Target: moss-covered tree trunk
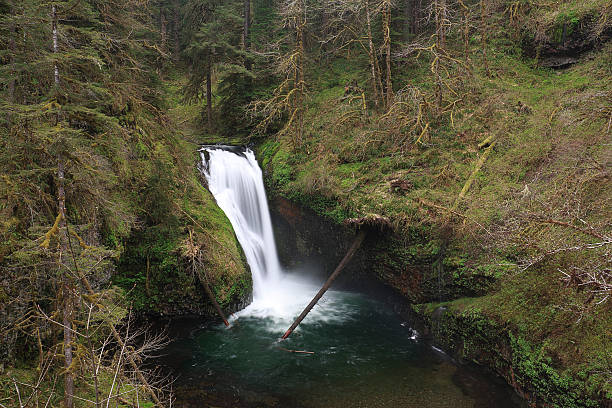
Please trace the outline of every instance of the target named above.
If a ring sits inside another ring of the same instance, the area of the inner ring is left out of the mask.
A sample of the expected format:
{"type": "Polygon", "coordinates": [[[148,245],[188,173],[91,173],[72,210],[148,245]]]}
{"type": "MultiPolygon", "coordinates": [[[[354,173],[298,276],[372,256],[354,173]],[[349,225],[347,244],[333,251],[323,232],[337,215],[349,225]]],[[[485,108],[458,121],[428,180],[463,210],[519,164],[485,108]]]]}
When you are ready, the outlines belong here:
{"type": "Polygon", "coordinates": [[[489,77],[491,76],[488,61],[487,53],[488,31],[488,23],[487,19],[488,5],[488,0],[480,0],[480,5],[481,19],[480,23],[481,37],[481,44],[482,60],[486,75],[489,77]]]}
{"type": "Polygon", "coordinates": [[[173,32],[174,52],[173,54],[174,60],[179,60],[180,56],[180,52],[179,29],[179,19],[180,21],[179,10],[180,6],[178,0],[173,0],[173,32]]]}
{"type": "Polygon", "coordinates": [[[243,42],[244,50],[249,50],[249,33],[250,29],[251,7],[251,0],[244,0],[244,7],[243,5],[244,13],[243,38],[243,42]]]}
{"type": "Polygon", "coordinates": [[[386,68],[385,101],[385,106],[387,109],[392,105],[393,93],[391,75],[391,4],[391,0],[385,0],[383,6],[382,20],[383,26],[383,34],[384,42],[383,46],[385,50],[386,58],[386,68]]]}
{"type": "Polygon", "coordinates": [[[382,93],[382,85],[380,75],[380,68],[378,62],[378,60],[374,46],[371,25],[371,12],[370,7],[369,0],[365,0],[367,30],[368,44],[368,51],[370,63],[372,80],[374,93],[374,98],[375,104],[378,108],[382,93]]]}
{"type": "Polygon", "coordinates": [[[297,75],[297,87],[298,91],[297,106],[297,111],[299,115],[298,122],[298,128],[296,140],[296,145],[300,147],[303,141],[304,117],[305,80],[304,73],[305,47],[304,46],[304,30],[306,23],[304,15],[305,11],[305,6],[302,1],[301,18],[297,27],[297,50],[298,54],[297,75]]]}
{"type": "Polygon", "coordinates": [[[161,10],[160,15],[160,32],[161,48],[164,52],[166,50],[167,46],[168,21],[164,10],[161,10]]]}
{"type": "Polygon", "coordinates": [[[212,68],[209,61],[206,72],[206,104],[207,120],[207,124],[210,131],[212,128],[212,76],[211,72],[212,68]]]}
{"type": "MultiPolygon", "coordinates": [[[[71,369],[73,358],[73,354],[72,345],[73,341],[72,334],[72,318],[74,311],[72,299],[72,286],[71,281],[63,262],[63,257],[68,255],[66,214],[65,205],[65,164],[64,155],[60,152],[57,156],[57,181],[59,230],[58,230],[60,245],[58,257],[58,268],[59,272],[62,277],[62,293],[63,305],[62,310],[64,365],[65,369],[64,378],[64,404],[66,408],[73,408],[74,384],[74,378],[71,369]]],[[[51,10],[53,53],[56,57],[58,53],[58,18],[56,5],[52,3],[51,10]]],[[[54,64],[54,82],[56,94],[59,92],[60,82],[59,69],[56,61],[54,64]]],[[[57,115],[55,125],[59,127],[59,118],[57,115]]],[[[59,146],[60,151],[63,146],[59,146]]]]}

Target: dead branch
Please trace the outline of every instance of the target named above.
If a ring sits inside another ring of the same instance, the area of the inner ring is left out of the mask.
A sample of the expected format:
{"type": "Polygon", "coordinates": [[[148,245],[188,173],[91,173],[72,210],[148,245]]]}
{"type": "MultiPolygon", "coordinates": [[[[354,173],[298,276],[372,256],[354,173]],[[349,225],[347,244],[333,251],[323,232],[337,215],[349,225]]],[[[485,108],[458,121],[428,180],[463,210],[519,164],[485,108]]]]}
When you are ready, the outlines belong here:
{"type": "Polygon", "coordinates": [[[306,354],[311,355],[316,353],[309,351],[296,350],[288,349],[281,347],[276,347],[280,350],[292,353],[306,354]]]}

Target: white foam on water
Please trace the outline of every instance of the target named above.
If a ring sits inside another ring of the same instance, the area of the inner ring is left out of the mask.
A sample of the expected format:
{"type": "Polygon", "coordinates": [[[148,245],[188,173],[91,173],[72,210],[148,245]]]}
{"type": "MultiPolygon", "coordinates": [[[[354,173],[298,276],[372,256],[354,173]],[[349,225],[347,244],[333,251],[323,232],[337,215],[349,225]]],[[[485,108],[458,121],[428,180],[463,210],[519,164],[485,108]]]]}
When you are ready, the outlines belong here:
{"type": "MultiPolygon", "coordinates": [[[[209,189],[231,223],[251,269],[253,284],[253,301],[248,307],[233,315],[233,320],[243,317],[265,318],[269,331],[285,330],[319,290],[317,283],[297,274],[290,274],[282,270],[278,258],[261,170],[252,151],[248,148],[241,154],[215,147],[203,149],[210,155],[208,161],[202,151],[203,172],[208,182],[209,189]]],[[[341,301],[342,296],[340,292],[328,291],[308,316],[308,322],[319,322],[340,321],[350,316],[350,307],[341,301]]]]}

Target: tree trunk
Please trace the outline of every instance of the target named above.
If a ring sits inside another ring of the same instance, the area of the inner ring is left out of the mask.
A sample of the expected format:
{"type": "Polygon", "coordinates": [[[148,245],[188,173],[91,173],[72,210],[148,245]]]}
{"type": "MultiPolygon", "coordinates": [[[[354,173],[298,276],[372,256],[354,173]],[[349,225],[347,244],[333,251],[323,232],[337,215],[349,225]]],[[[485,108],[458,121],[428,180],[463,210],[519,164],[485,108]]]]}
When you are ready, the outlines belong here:
{"type": "Polygon", "coordinates": [[[446,43],[446,34],[448,21],[448,12],[447,7],[446,0],[439,0],[440,1],[441,21],[441,33],[440,31],[441,39],[441,47],[445,49],[446,43]]]}
{"type": "MultiPolygon", "coordinates": [[[[377,75],[378,60],[375,49],[373,44],[373,40],[371,26],[371,14],[369,4],[369,0],[365,0],[366,13],[367,31],[369,50],[369,55],[373,85],[374,93],[374,98],[375,104],[378,108],[379,103],[382,93],[382,85],[380,82],[380,76],[377,75]]],[[[379,67],[378,71],[380,71],[379,67]]]]}
{"type": "Polygon", "coordinates": [[[481,45],[482,51],[483,63],[487,77],[491,76],[488,62],[487,51],[488,22],[486,16],[487,16],[488,0],[480,0],[481,16],[481,45]]]}
{"type": "Polygon", "coordinates": [[[434,74],[436,83],[435,90],[435,97],[438,110],[438,114],[440,114],[443,102],[443,87],[442,78],[440,74],[440,59],[438,55],[435,58],[435,65],[434,63],[435,70],[434,74]]]}
{"type": "Polygon", "coordinates": [[[174,61],[178,61],[180,57],[180,53],[179,30],[179,4],[178,0],[173,1],[173,20],[174,54],[174,61]]]}
{"type": "Polygon", "coordinates": [[[74,379],[71,366],[73,359],[73,355],[72,344],[73,340],[72,331],[72,324],[74,309],[72,290],[72,284],[67,272],[64,267],[62,258],[67,255],[68,251],[67,244],[67,229],[65,205],[65,183],[64,160],[61,154],[57,157],[58,165],[58,169],[57,173],[58,181],[58,198],[59,216],[60,220],[59,225],[58,234],[60,241],[60,252],[58,258],[58,265],[62,273],[63,319],[63,339],[65,363],[64,386],[64,402],[65,408],[73,408],[74,384],[74,379]]]}
{"type": "Polygon", "coordinates": [[[412,5],[411,13],[412,29],[412,33],[416,35],[420,34],[419,33],[419,15],[421,4],[420,0],[413,0],[411,1],[412,5]]]}
{"type": "MultiPolygon", "coordinates": [[[[65,408],[73,408],[74,384],[74,378],[71,367],[73,358],[72,347],[72,320],[74,308],[72,296],[72,286],[67,278],[64,278],[64,282],[62,286],[63,296],[63,311],[64,341],[65,374],[64,375],[64,402],[65,408]]],[[[60,223],[60,229],[65,227],[65,220],[62,227],[60,223]]]]}
{"type": "Polygon", "coordinates": [[[422,5],[423,0],[413,0],[414,9],[413,12],[413,16],[414,26],[413,31],[416,35],[420,34],[421,30],[421,11],[423,8],[423,3],[422,5]]]}
{"type": "MultiPolygon", "coordinates": [[[[244,51],[248,52],[250,47],[250,40],[249,36],[251,19],[251,0],[244,0],[244,18],[243,39],[243,43],[244,51]]],[[[251,62],[248,56],[245,56],[245,68],[249,71],[251,68],[251,62]]]]}
{"type": "Polygon", "coordinates": [[[250,23],[251,13],[250,8],[250,4],[251,0],[244,0],[244,17],[243,38],[243,42],[244,50],[248,50],[249,48],[249,39],[250,23]]]}
{"type": "Polygon", "coordinates": [[[412,8],[414,4],[414,0],[405,0],[404,5],[404,20],[403,24],[404,38],[405,42],[409,40],[410,36],[413,32],[413,25],[411,15],[412,17],[412,8]]]}
{"type": "Polygon", "coordinates": [[[345,256],[316,295],[315,296],[282,337],[283,340],[289,337],[289,336],[317,303],[329,288],[333,282],[348,263],[350,261],[357,250],[361,245],[365,237],[365,231],[361,229],[345,256]]]}
{"type": "MultiPolygon", "coordinates": [[[[11,104],[16,102],[15,92],[16,88],[17,69],[16,68],[16,47],[15,38],[17,34],[17,30],[16,25],[14,20],[11,20],[9,28],[9,32],[10,38],[8,44],[8,48],[10,57],[10,77],[7,86],[8,100],[11,104]]],[[[6,116],[9,127],[12,126],[13,118],[14,114],[9,111],[6,116]]],[[[12,1],[10,4],[12,10],[15,7],[12,1]]],[[[12,14],[15,11],[11,10],[12,14]]]]}
{"type": "MultiPolygon", "coordinates": [[[[64,157],[60,152],[57,157],[58,200],[59,222],[59,229],[60,251],[58,255],[58,264],[59,268],[62,273],[63,319],[62,323],[64,327],[63,340],[65,365],[64,382],[64,404],[65,408],[73,408],[74,384],[74,379],[71,367],[73,358],[72,341],[72,318],[74,310],[72,295],[72,286],[68,273],[64,270],[62,258],[67,254],[67,232],[65,202],[65,178],[64,157]]],[[[51,14],[52,24],[53,53],[57,58],[58,50],[58,25],[57,10],[55,4],[52,4],[51,14]]],[[[57,92],[59,91],[60,81],[58,64],[54,61],[54,84],[57,92]]],[[[56,116],[56,123],[60,119],[56,116]]]]}
{"type": "Polygon", "coordinates": [[[160,22],[161,28],[160,26],[161,44],[161,49],[162,51],[166,51],[167,47],[167,31],[168,22],[166,17],[166,13],[162,10],[160,14],[160,22]]]}
{"type": "Polygon", "coordinates": [[[218,314],[223,321],[226,327],[229,327],[230,325],[214,295],[209,285],[204,271],[201,272],[205,275],[204,280],[200,276],[198,272],[197,276],[199,277],[200,281],[204,287],[206,293],[218,314]]]}
{"type": "Polygon", "coordinates": [[[212,83],[211,72],[212,68],[209,62],[207,69],[206,76],[206,99],[207,121],[209,130],[212,130],[212,83]]]}
{"type": "Polygon", "coordinates": [[[469,8],[465,4],[463,0],[459,0],[460,5],[463,11],[463,28],[462,33],[464,45],[464,53],[466,65],[469,65],[470,60],[469,39],[469,8]]]}
{"type": "Polygon", "coordinates": [[[476,165],[453,204],[450,211],[452,212],[456,211],[458,206],[461,201],[465,196],[473,183],[476,176],[483,166],[489,156],[492,152],[496,144],[496,141],[493,141],[486,149],[476,164],[476,165]]]}
{"type": "Polygon", "coordinates": [[[386,95],[385,102],[387,110],[391,105],[393,97],[393,93],[391,77],[391,38],[390,34],[391,22],[391,13],[390,0],[385,0],[383,11],[383,22],[384,46],[386,54],[386,83],[385,87],[386,95]]]}
{"type": "MultiPolygon", "coordinates": [[[[72,341],[72,322],[74,310],[72,291],[72,284],[67,271],[62,271],[63,281],[62,285],[63,305],[63,336],[65,365],[64,384],[64,402],[65,408],[73,408],[74,384],[74,379],[71,366],[73,358],[72,341]]],[[[60,252],[58,257],[59,261],[58,265],[61,270],[65,269],[63,263],[62,257],[67,255],[67,230],[65,206],[65,192],[64,185],[65,181],[64,168],[64,160],[61,154],[58,157],[58,203],[60,218],[59,228],[60,252]]]]}
{"type": "Polygon", "coordinates": [[[304,65],[305,56],[304,37],[304,33],[303,31],[306,23],[304,15],[305,9],[303,1],[302,2],[301,14],[302,18],[298,26],[297,35],[297,42],[299,59],[298,64],[298,87],[299,91],[298,106],[299,111],[298,126],[297,145],[301,146],[303,139],[303,130],[304,126],[303,122],[304,118],[304,106],[305,88],[304,65]]]}
{"type": "Polygon", "coordinates": [[[295,30],[295,43],[291,60],[291,69],[294,71],[287,74],[293,76],[293,86],[290,93],[292,96],[289,101],[288,107],[291,109],[291,117],[288,126],[291,126],[290,133],[292,140],[293,148],[296,149],[301,146],[303,138],[304,121],[305,79],[304,63],[305,59],[304,30],[306,25],[305,8],[304,0],[298,0],[294,5],[291,11],[290,24],[295,30]]]}
{"type": "Polygon", "coordinates": [[[11,103],[15,103],[15,88],[16,82],[15,75],[16,77],[15,60],[14,56],[15,52],[15,41],[16,29],[14,21],[11,20],[9,31],[11,36],[9,40],[8,47],[10,52],[11,70],[11,76],[8,83],[7,87],[9,99],[11,103]]]}
{"type": "Polygon", "coordinates": [[[146,265],[146,271],[145,290],[147,296],[151,296],[150,285],[150,256],[151,255],[147,254],[146,265]]]}
{"type": "Polygon", "coordinates": [[[440,73],[440,54],[444,51],[445,41],[445,26],[444,28],[445,20],[445,0],[435,0],[434,7],[436,26],[436,39],[435,48],[436,50],[435,61],[433,65],[434,69],[434,75],[436,84],[435,87],[435,97],[439,115],[442,107],[443,99],[443,85],[440,73]]]}
{"type": "Polygon", "coordinates": [[[445,49],[445,35],[446,29],[445,25],[447,20],[446,17],[446,0],[435,0],[434,9],[435,7],[436,33],[436,44],[439,49],[445,49]]]}
{"type": "MultiPolygon", "coordinates": [[[[126,357],[141,384],[150,395],[151,396],[156,407],[162,407],[164,406],[159,399],[154,388],[149,385],[149,383],[142,373],[136,362],[130,353],[127,353],[126,357]]],[[[111,321],[105,320],[113,336],[117,342],[120,348],[125,348],[125,342],[111,321]]],[[[81,273],[81,271],[77,269],[75,272],[77,273],[82,284],[90,295],[95,295],[91,285],[85,275],[81,273]]],[[[100,309],[105,309],[104,303],[102,304],[100,309]]]]}
{"type": "MultiPolygon", "coordinates": [[[[57,12],[56,7],[53,3],[52,8],[52,30],[53,48],[53,52],[57,57],[58,49],[58,39],[57,16],[57,12]]],[[[59,70],[56,62],[54,62],[54,82],[56,87],[59,87],[59,70]]]]}

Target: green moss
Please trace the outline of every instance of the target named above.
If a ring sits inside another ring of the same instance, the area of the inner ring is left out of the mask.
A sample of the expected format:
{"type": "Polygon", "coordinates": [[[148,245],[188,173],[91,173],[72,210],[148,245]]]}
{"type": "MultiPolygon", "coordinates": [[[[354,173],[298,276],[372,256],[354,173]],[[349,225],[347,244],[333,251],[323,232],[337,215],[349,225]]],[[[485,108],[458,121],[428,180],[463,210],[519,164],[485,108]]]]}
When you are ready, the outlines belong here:
{"type": "Polygon", "coordinates": [[[510,331],[509,335],[512,351],[512,364],[521,387],[534,389],[538,396],[551,406],[559,408],[598,407],[600,402],[585,396],[584,383],[575,380],[570,376],[561,374],[552,367],[552,360],[548,357],[542,346],[534,346],[520,336],[516,338],[510,331]]]}
{"type": "MultiPolygon", "coordinates": [[[[574,231],[530,221],[528,213],[566,220],[569,208],[581,208],[585,217],[575,224],[600,225],[609,212],[610,185],[600,180],[591,166],[569,166],[579,157],[603,163],[607,162],[605,130],[610,116],[600,108],[606,105],[609,86],[604,79],[610,75],[610,45],[575,66],[560,72],[538,67],[536,62],[522,56],[504,34],[491,39],[490,61],[494,75],[488,79],[475,64],[474,77],[463,77],[462,99],[451,121],[448,113],[430,120],[430,132],[424,144],[417,146],[405,129],[397,130],[369,105],[367,115],[350,116],[352,107],[339,94],[357,68],[340,58],[330,67],[312,71],[304,147],[292,151],[285,140],[265,141],[258,150],[270,189],[338,222],[344,218],[374,213],[388,217],[396,228],[394,239],[380,237],[367,255],[375,274],[413,301],[449,300],[443,305],[454,311],[441,319],[439,338],[462,338],[461,347],[467,357],[508,373],[508,367],[533,364],[545,379],[529,392],[556,405],[580,406],[610,391],[599,375],[584,375],[586,369],[604,371],[611,343],[601,340],[612,326],[608,306],[588,306],[588,316],[579,317],[580,305],[590,304],[585,293],[563,285],[559,271],[587,263],[588,256],[573,252],[540,265],[536,270],[521,271],[516,264],[551,249],[585,243],[585,238],[574,231]],[[462,200],[455,201],[483,152],[477,145],[491,134],[497,136],[497,144],[462,200]],[[515,344],[516,362],[504,356],[510,346],[509,332],[528,343],[542,356],[519,356],[522,348],[515,344]],[[392,190],[390,180],[405,180],[405,188],[392,190]],[[579,389],[580,397],[573,395],[571,389],[579,389]],[[444,209],[455,207],[455,215],[444,209]],[[485,359],[477,358],[485,350],[485,359]]],[[[591,2],[565,1],[559,6],[543,6],[529,17],[529,23],[541,18],[544,30],[563,23],[573,31],[577,20],[585,22],[596,8],[601,13],[603,1],[591,2]]],[[[406,66],[394,66],[394,76],[402,83],[416,84],[421,92],[433,90],[428,58],[422,56],[406,66]]],[[[533,373],[524,372],[521,376],[527,385],[533,373]]],[[[439,304],[427,308],[430,314],[439,304]]]]}
{"type": "MultiPolygon", "coordinates": [[[[64,398],[63,381],[46,381],[38,382],[40,374],[38,367],[31,367],[27,366],[17,368],[9,366],[0,378],[0,394],[3,398],[2,403],[9,407],[18,407],[19,396],[23,403],[27,401],[44,401],[50,406],[61,406],[64,398]],[[38,388],[37,399],[32,392],[32,388],[23,384],[37,384],[38,388]],[[13,379],[19,384],[19,395],[18,397],[13,379]]],[[[113,394],[119,394],[125,401],[139,401],[139,407],[154,407],[148,394],[144,389],[123,384],[121,388],[117,388],[116,379],[112,368],[101,366],[96,377],[99,395],[105,396],[110,395],[111,388],[113,388],[113,394]]],[[[90,383],[77,378],[75,384],[75,406],[82,406],[77,404],[82,400],[96,401],[95,388],[90,383]]],[[[116,407],[127,407],[127,405],[117,403],[116,407]]],[[[61,375],[61,373],[49,372],[48,375],[61,375]]]]}
{"type": "Polygon", "coordinates": [[[288,152],[280,148],[274,156],[273,156],[270,164],[273,170],[271,179],[277,188],[282,189],[292,180],[292,174],[293,172],[290,163],[290,156],[288,152]]]}
{"type": "Polygon", "coordinates": [[[514,334],[516,329],[503,325],[479,309],[479,298],[464,298],[451,302],[414,305],[413,310],[431,327],[433,339],[437,344],[461,358],[489,366],[500,375],[506,378],[525,394],[528,400],[540,404],[559,408],[564,407],[599,407],[598,391],[606,379],[589,377],[583,369],[575,375],[571,375],[556,368],[543,345],[536,346],[521,335],[514,334]]]}
{"type": "MultiPolygon", "coordinates": [[[[188,177],[184,181],[184,190],[167,187],[174,185],[167,181],[157,182],[154,176],[143,199],[147,223],[144,228],[134,231],[125,241],[125,250],[122,254],[114,281],[129,293],[128,297],[137,311],[167,314],[201,311],[208,303],[199,280],[201,276],[210,282],[218,302],[226,308],[245,301],[249,297],[252,286],[247,265],[229,221],[212,196],[199,182],[195,168],[190,168],[188,177]],[[203,269],[195,275],[191,272],[190,259],[184,255],[185,244],[191,239],[202,251],[203,269]],[[147,209],[146,205],[152,205],[152,209],[147,209]]],[[[196,154],[189,144],[182,144],[183,153],[188,157],[196,154]]]]}

